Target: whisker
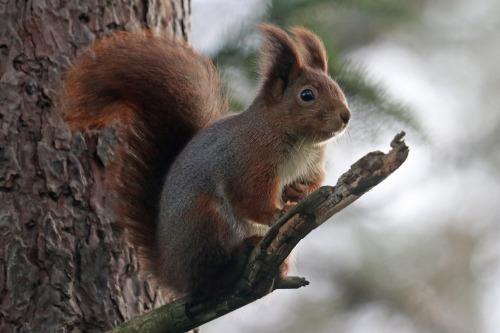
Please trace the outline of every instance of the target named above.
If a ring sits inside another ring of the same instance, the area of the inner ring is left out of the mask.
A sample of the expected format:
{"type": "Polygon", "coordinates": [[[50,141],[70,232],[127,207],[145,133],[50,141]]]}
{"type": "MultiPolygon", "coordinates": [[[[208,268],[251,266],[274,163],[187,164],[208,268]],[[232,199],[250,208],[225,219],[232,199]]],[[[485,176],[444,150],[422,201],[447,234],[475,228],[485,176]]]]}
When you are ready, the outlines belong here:
{"type": "Polygon", "coordinates": [[[354,150],[353,148],[352,141],[349,129],[346,130],[347,138],[347,145],[349,157],[349,159],[352,163],[353,161],[354,150]]]}

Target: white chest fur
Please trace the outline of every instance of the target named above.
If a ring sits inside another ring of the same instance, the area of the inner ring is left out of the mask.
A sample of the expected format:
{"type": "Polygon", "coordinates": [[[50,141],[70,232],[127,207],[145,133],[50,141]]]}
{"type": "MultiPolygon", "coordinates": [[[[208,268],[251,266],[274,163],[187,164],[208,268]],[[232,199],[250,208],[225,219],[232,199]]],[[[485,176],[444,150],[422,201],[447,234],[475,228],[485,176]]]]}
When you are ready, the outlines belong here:
{"type": "Polygon", "coordinates": [[[277,201],[280,206],[284,205],[281,199],[283,188],[297,180],[302,181],[307,181],[314,178],[317,175],[321,173],[324,167],[324,162],[326,145],[320,145],[302,144],[295,147],[290,150],[287,156],[278,167],[279,187],[277,201]]]}

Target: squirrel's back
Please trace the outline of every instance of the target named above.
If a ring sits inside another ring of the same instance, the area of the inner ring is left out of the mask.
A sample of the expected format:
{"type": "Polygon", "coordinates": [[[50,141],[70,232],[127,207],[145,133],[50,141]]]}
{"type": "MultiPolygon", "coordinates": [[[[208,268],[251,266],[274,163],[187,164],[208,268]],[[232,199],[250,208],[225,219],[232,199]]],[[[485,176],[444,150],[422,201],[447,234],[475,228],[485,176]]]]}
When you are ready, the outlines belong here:
{"type": "Polygon", "coordinates": [[[131,33],[121,32],[96,44],[85,53],[65,75],[62,101],[63,117],[73,130],[82,130],[92,128],[101,128],[116,122],[122,123],[119,133],[122,144],[115,150],[116,155],[113,162],[111,185],[117,196],[114,207],[132,243],[138,246],[147,268],[155,267],[151,260],[157,256],[155,238],[160,196],[165,176],[176,157],[192,137],[202,128],[222,117],[228,111],[228,103],[224,96],[224,86],[212,62],[194,51],[190,46],[170,35],[142,31],[131,33]]]}

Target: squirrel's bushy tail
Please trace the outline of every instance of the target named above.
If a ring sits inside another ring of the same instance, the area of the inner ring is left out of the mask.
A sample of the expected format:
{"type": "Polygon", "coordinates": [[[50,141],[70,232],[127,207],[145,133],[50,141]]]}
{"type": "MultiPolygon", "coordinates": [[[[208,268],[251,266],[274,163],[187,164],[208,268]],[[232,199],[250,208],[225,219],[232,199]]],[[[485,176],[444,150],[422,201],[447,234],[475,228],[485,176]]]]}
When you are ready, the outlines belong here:
{"type": "Polygon", "coordinates": [[[145,31],[133,33],[120,33],[95,45],[65,74],[64,93],[61,100],[63,117],[73,130],[82,130],[90,128],[101,128],[116,122],[122,123],[119,134],[122,144],[115,150],[116,156],[112,166],[112,186],[117,196],[115,209],[122,223],[128,230],[129,240],[138,247],[147,264],[154,265],[150,260],[157,257],[155,239],[159,201],[163,183],[169,168],[177,156],[190,139],[201,129],[227,113],[228,104],[224,96],[224,86],[212,62],[194,51],[191,47],[169,35],[158,35],[145,31]]]}

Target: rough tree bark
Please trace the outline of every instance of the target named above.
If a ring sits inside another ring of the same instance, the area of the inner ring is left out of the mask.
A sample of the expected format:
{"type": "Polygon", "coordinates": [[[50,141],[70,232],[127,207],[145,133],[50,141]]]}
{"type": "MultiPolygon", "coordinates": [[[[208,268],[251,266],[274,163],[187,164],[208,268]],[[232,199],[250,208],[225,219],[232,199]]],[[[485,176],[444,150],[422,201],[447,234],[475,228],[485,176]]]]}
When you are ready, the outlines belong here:
{"type": "Polygon", "coordinates": [[[57,97],[60,90],[61,75],[75,57],[82,53],[89,44],[115,30],[131,30],[141,28],[159,28],[185,38],[189,36],[190,0],[0,0],[0,332],[54,332],[103,331],[164,303],[167,298],[156,293],[155,288],[138,277],[138,263],[133,251],[122,241],[120,230],[114,225],[108,203],[103,170],[111,153],[109,147],[113,136],[107,132],[90,136],[72,135],[58,116],[57,97]]]}

